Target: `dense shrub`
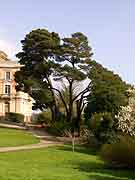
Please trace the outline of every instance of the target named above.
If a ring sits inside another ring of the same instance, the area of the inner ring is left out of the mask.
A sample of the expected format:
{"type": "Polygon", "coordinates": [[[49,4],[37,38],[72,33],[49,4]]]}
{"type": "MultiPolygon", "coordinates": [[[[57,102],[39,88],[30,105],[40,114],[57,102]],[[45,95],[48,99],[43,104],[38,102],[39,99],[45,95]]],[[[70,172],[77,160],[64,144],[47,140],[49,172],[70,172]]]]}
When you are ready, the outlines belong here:
{"type": "Polygon", "coordinates": [[[7,113],[5,116],[5,120],[11,122],[19,123],[23,123],[24,121],[24,115],[20,113],[9,112],[11,113],[7,113]]]}
{"type": "Polygon", "coordinates": [[[49,131],[49,132],[55,135],[60,136],[68,136],[68,134],[70,130],[70,124],[66,122],[59,121],[54,123],[50,126],[49,131]]]}
{"type": "Polygon", "coordinates": [[[81,126],[81,131],[80,135],[81,141],[89,146],[89,147],[94,148],[98,148],[99,146],[99,144],[97,140],[91,130],[88,129],[87,126],[81,126]]]}
{"type": "Polygon", "coordinates": [[[52,123],[49,130],[52,134],[60,136],[66,136],[68,131],[70,130],[71,124],[72,123],[67,122],[66,119],[65,115],[62,113],[60,113],[59,116],[59,120],[52,123]]]}
{"type": "Polygon", "coordinates": [[[91,118],[89,119],[88,126],[89,128],[93,133],[99,142],[100,144],[105,143],[113,141],[115,138],[115,133],[113,129],[114,121],[111,114],[112,113],[106,112],[102,113],[96,113],[92,114],[91,118]]]}
{"type": "Polygon", "coordinates": [[[102,149],[100,154],[102,159],[111,167],[116,168],[135,168],[135,142],[131,139],[126,137],[122,137],[119,142],[111,144],[107,144],[103,145],[102,149]]]}
{"type": "Polygon", "coordinates": [[[40,125],[46,124],[46,125],[50,124],[51,119],[51,115],[49,111],[45,111],[47,112],[42,112],[38,114],[34,115],[33,119],[32,117],[32,122],[35,124],[42,124],[40,125]]]}

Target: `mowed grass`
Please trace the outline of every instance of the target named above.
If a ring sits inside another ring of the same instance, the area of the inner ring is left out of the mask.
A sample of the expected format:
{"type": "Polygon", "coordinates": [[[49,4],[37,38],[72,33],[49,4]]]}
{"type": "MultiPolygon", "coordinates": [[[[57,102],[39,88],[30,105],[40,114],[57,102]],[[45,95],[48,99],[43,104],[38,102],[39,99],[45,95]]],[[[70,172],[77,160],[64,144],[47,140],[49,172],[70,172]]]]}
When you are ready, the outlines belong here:
{"type": "Polygon", "coordinates": [[[135,172],[131,170],[111,170],[107,169],[102,161],[101,161],[96,153],[82,147],[78,147],[74,153],[70,150],[72,149],[68,146],[62,147],[52,147],[40,149],[20,151],[7,153],[0,153],[0,180],[57,180],[135,180],[135,172]]]}
{"type": "Polygon", "coordinates": [[[5,147],[16,146],[25,145],[37,143],[40,141],[30,133],[22,130],[11,129],[5,128],[0,128],[0,147],[5,147]]]}

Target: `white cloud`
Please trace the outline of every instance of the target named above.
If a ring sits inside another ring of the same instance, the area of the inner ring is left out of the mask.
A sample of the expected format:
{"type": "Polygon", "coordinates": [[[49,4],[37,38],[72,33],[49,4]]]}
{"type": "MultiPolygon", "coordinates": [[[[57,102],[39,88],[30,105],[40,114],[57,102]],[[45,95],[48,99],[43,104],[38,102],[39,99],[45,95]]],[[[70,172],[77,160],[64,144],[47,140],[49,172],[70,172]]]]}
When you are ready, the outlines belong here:
{"type": "Polygon", "coordinates": [[[0,50],[5,52],[8,56],[9,58],[13,58],[16,51],[16,48],[12,43],[5,40],[0,40],[0,50]]]}

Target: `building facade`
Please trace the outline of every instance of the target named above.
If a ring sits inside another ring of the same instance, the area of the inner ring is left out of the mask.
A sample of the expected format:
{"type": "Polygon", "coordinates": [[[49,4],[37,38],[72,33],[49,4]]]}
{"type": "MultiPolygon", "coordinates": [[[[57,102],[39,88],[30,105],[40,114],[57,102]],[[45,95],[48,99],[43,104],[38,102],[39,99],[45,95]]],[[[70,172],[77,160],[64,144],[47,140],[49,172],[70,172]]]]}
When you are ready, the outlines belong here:
{"type": "Polygon", "coordinates": [[[4,52],[0,51],[0,116],[4,116],[6,114],[4,113],[12,112],[24,114],[25,118],[24,120],[25,122],[29,122],[31,120],[32,110],[32,105],[33,101],[31,97],[26,93],[22,92],[17,92],[15,88],[16,86],[16,84],[14,80],[14,76],[15,72],[20,70],[21,66],[18,62],[10,60],[4,52]]]}

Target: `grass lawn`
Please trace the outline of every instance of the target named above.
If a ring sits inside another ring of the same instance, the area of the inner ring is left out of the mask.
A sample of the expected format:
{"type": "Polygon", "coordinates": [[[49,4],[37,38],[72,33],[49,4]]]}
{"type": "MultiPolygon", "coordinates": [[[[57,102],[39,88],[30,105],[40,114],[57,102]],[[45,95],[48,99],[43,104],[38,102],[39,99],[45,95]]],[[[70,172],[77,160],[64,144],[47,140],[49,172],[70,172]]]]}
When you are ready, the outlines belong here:
{"type": "Polygon", "coordinates": [[[73,153],[72,154],[71,149],[68,145],[63,147],[52,147],[41,149],[29,150],[25,151],[21,151],[6,153],[0,153],[0,180],[57,180],[135,180],[135,172],[131,170],[112,170],[106,169],[102,161],[98,157],[95,152],[91,152],[87,149],[78,147],[77,152],[73,153]]]}
{"type": "Polygon", "coordinates": [[[21,130],[12,129],[4,128],[0,128],[0,147],[16,146],[31,144],[38,143],[39,141],[38,139],[31,134],[25,131],[21,130]]]}

